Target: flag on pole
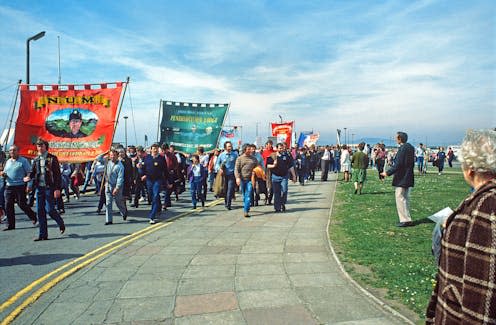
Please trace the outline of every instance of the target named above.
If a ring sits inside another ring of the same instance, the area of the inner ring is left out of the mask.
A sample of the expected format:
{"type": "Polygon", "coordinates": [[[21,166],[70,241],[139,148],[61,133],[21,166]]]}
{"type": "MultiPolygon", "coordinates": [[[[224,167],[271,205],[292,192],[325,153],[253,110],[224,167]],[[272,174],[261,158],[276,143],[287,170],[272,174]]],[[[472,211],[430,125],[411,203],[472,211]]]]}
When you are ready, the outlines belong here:
{"type": "Polygon", "coordinates": [[[29,158],[34,158],[38,154],[35,146],[38,136],[49,142],[49,151],[54,154],[63,162],[81,162],[93,160],[99,155],[108,151],[111,146],[124,82],[104,83],[96,85],[38,85],[34,88],[27,85],[21,85],[21,100],[17,122],[14,143],[20,147],[19,154],[29,158]]]}
{"type": "Polygon", "coordinates": [[[160,142],[174,145],[177,150],[181,152],[190,154],[195,153],[198,147],[202,146],[206,152],[211,151],[216,148],[224,121],[226,115],[229,108],[229,104],[193,103],[166,101],[162,101],[162,108],[163,112],[160,127],[161,133],[160,142]]]}
{"type": "Polygon", "coordinates": [[[287,148],[291,147],[291,138],[293,133],[294,121],[290,121],[292,122],[278,123],[271,123],[272,136],[274,136],[277,138],[277,142],[284,142],[289,147],[287,148]]]}

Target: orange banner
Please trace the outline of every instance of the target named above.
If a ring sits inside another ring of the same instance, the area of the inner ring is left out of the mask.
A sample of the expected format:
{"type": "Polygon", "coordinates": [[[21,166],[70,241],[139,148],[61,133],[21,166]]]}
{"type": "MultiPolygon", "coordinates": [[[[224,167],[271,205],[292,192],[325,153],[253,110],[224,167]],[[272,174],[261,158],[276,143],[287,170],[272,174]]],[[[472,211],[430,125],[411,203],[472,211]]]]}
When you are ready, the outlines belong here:
{"type": "Polygon", "coordinates": [[[280,123],[271,123],[272,135],[273,136],[277,137],[277,142],[280,143],[282,142],[286,143],[287,147],[290,148],[291,146],[291,141],[294,124],[294,120],[290,122],[280,123]]]}
{"type": "Polygon", "coordinates": [[[55,155],[63,162],[81,162],[93,160],[99,155],[108,151],[111,146],[118,107],[123,86],[123,82],[109,84],[75,86],[73,85],[63,86],[56,85],[50,86],[38,85],[35,90],[27,85],[21,85],[21,101],[16,126],[14,142],[19,148],[20,155],[30,158],[37,156],[35,142],[39,136],[49,142],[49,152],[55,155]]]}

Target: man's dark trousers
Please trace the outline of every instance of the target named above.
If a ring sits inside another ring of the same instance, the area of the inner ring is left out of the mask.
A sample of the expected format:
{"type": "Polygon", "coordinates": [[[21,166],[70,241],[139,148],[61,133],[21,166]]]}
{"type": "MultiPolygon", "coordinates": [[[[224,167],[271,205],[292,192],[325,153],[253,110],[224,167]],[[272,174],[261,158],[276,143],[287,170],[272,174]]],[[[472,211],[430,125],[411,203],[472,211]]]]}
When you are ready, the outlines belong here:
{"type": "Polygon", "coordinates": [[[6,212],[9,224],[8,228],[13,229],[15,228],[15,201],[17,201],[20,208],[32,221],[36,221],[36,213],[28,206],[26,198],[26,185],[21,185],[17,186],[6,186],[5,191],[5,198],[6,212]]]}

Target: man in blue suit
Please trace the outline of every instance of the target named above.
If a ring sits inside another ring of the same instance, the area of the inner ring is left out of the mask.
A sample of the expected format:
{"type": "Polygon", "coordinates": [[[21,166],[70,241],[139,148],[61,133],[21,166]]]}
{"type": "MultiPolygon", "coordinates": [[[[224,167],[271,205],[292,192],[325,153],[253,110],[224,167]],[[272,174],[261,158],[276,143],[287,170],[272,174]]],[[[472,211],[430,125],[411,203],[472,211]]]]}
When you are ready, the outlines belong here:
{"type": "Polygon", "coordinates": [[[409,209],[409,198],[411,189],[414,185],[415,148],[411,144],[407,143],[408,135],[403,132],[397,132],[396,138],[399,148],[392,167],[388,170],[382,173],[381,175],[386,177],[394,174],[392,184],[395,188],[395,192],[396,206],[400,222],[396,225],[399,227],[403,227],[414,226],[411,217],[409,209]]]}

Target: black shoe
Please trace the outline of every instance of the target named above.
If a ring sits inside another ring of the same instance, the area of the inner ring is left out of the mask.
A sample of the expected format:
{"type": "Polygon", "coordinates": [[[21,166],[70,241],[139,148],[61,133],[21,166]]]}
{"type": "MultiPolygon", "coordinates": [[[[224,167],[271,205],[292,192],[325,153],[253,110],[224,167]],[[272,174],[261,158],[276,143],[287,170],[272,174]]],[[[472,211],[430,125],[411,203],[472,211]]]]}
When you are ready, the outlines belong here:
{"type": "Polygon", "coordinates": [[[37,241],[48,240],[48,238],[46,237],[36,237],[38,238],[34,238],[33,241],[37,241]]]}
{"type": "Polygon", "coordinates": [[[126,221],[127,219],[127,214],[123,215],[123,220],[126,221]]]}
{"type": "Polygon", "coordinates": [[[64,233],[66,229],[64,224],[60,226],[59,229],[61,234],[65,234],[64,233]]]}
{"type": "Polygon", "coordinates": [[[114,223],[112,222],[105,222],[105,225],[111,225],[114,223]]]}
{"type": "Polygon", "coordinates": [[[280,210],[275,210],[274,213],[282,213],[282,211],[280,210]]]}
{"type": "Polygon", "coordinates": [[[205,201],[201,201],[202,208],[203,207],[205,207],[205,201]]]}
{"type": "Polygon", "coordinates": [[[97,209],[96,212],[97,215],[100,215],[102,211],[99,209],[97,209]]]}
{"type": "Polygon", "coordinates": [[[225,206],[227,210],[232,210],[231,206],[225,206]]]}
{"type": "Polygon", "coordinates": [[[135,208],[138,208],[139,206],[138,202],[137,204],[136,202],[134,205],[135,208]]]}
{"type": "Polygon", "coordinates": [[[246,213],[245,211],[244,216],[246,218],[250,218],[250,216],[247,211],[246,213]]]}
{"type": "Polygon", "coordinates": [[[3,231],[6,231],[15,230],[15,227],[6,227],[8,228],[4,228],[3,231]]]}
{"type": "Polygon", "coordinates": [[[357,194],[358,190],[356,189],[355,188],[354,194],[357,194]]]}
{"type": "Polygon", "coordinates": [[[408,227],[415,226],[415,224],[411,221],[407,222],[401,222],[397,223],[397,227],[408,227]]]}
{"type": "Polygon", "coordinates": [[[285,212],[286,210],[285,204],[282,204],[281,207],[282,211],[285,212]]]}
{"type": "Polygon", "coordinates": [[[37,221],[38,222],[36,214],[35,214],[33,218],[31,220],[34,226],[35,224],[36,226],[37,221]]]}

